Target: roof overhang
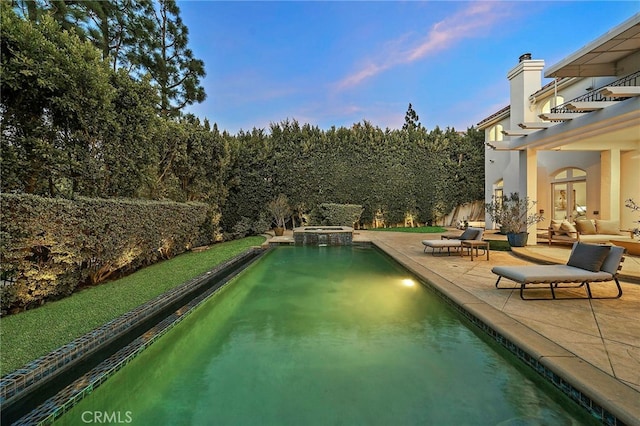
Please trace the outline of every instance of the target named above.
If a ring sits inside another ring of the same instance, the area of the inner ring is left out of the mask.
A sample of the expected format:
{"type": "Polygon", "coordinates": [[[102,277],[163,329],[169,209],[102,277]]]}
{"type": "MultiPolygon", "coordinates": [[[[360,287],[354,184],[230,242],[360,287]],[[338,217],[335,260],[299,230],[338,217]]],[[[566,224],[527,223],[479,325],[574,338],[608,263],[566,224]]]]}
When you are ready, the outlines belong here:
{"type": "Polygon", "coordinates": [[[544,75],[548,78],[571,77],[617,76],[616,64],[624,58],[640,50],[640,12],[600,37],[553,66],[548,67],[544,75]]]}
{"type": "Polygon", "coordinates": [[[526,136],[516,137],[511,137],[509,141],[504,141],[498,149],[517,150],[532,148],[540,150],[588,150],[601,151],[606,140],[606,146],[623,150],[640,150],[640,97],[625,100],[603,109],[581,114],[577,118],[556,124],[548,128],[535,131],[526,136]]]}
{"type": "Polygon", "coordinates": [[[490,116],[477,123],[477,128],[481,130],[488,128],[493,125],[497,123],[510,116],[510,105],[507,106],[498,111],[490,116]]]}

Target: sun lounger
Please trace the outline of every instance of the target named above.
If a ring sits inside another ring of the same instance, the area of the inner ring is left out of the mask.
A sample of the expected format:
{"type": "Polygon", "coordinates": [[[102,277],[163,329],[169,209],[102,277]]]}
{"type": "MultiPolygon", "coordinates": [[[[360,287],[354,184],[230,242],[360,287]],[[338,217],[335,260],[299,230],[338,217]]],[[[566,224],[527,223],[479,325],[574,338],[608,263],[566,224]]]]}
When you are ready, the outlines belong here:
{"type": "Polygon", "coordinates": [[[462,253],[462,247],[461,242],[464,240],[483,240],[484,229],[481,228],[469,227],[459,236],[453,236],[443,235],[440,240],[423,240],[422,243],[425,246],[423,251],[426,253],[428,248],[432,248],[431,252],[434,256],[437,249],[440,254],[445,248],[450,256],[452,247],[462,253]]]}
{"type": "Polygon", "coordinates": [[[556,298],[555,290],[562,288],[576,288],[585,286],[588,298],[603,299],[621,298],[622,290],[617,275],[624,260],[624,247],[590,244],[575,242],[569,260],[566,265],[507,266],[496,266],[491,271],[499,276],[494,286],[500,289],[513,289],[513,287],[499,287],[500,280],[504,277],[520,284],[520,298],[527,300],[545,300],[549,298],[524,298],[524,290],[539,289],[543,287],[534,284],[547,284],[551,292],[552,299],[556,298]],[[590,283],[602,283],[614,281],[617,288],[616,296],[600,297],[594,297],[590,287],[590,283]],[[571,283],[579,284],[577,286],[563,285],[571,283]]]}

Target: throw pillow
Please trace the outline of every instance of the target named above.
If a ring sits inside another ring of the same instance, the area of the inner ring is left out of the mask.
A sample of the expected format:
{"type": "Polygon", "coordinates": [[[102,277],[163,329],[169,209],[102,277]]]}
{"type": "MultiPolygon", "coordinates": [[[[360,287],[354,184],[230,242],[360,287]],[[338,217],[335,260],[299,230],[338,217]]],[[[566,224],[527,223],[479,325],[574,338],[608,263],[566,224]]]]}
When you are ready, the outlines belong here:
{"type": "Polygon", "coordinates": [[[568,266],[573,266],[593,272],[599,272],[602,265],[610,250],[610,246],[605,245],[587,244],[578,242],[574,248],[567,263],[568,266]]]}
{"type": "Polygon", "coordinates": [[[559,234],[562,233],[561,228],[562,220],[551,220],[550,226],[555,234],[559,234]]]}
{"type": "Polygon", "coordinates": [[[477,236],[479,231],[477,229],[473,229],[467,228],[463,233],[458,239],[463,240],[472,240],[476,238],[477,236]]]}
{"type": "Polygon", "coordinates": [[[619,221],[615,220],[602,220],[596,219],[596,229],[598,234],[605,234],[618,235],[620,231],[619,221]]]}
{"type": "Polygon", "coordinates": [[[575,226],[566,220],[563,220],[561,226],[561,231],[562,231],[566,234],[573,237],[577,237],[577,230],[575,226]]]}
{"type": "Polygon", "coordinates": [[[576,228],[580,234],[585,235],[593,235],[597,233],[595,225],[593,221],[591,220],[586,219],[582,220],[576,220],[576,228]]]}

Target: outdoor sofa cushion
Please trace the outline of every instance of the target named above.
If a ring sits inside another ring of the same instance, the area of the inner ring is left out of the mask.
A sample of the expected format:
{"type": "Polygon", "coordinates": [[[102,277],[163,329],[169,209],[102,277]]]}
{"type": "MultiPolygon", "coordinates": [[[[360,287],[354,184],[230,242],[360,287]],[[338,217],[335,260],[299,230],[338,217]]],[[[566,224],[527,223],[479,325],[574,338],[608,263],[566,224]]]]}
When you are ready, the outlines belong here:
{"type": "Polygon", "coordinates": [[[573,224],[566,220],[564,220],[561,224],[560,228],[565,234],[570,235],[577,235],[577,230],[575,226],[573,224]]]}
{"type": "Polygon", "coordinates": [[[576,221],[575,225],[578,232],[582,235],[592,235],[597,234],[597,232],[594,220],[583,219],[581,220],[576,220],[576,221]]]}
{"type": "Polygon", "coordinates": [[[598,234],[607,234],[616,235],[620,233],[620,228],[619,221],[615,220],[603,220],[597,219],[595,225],[598,234]]]}

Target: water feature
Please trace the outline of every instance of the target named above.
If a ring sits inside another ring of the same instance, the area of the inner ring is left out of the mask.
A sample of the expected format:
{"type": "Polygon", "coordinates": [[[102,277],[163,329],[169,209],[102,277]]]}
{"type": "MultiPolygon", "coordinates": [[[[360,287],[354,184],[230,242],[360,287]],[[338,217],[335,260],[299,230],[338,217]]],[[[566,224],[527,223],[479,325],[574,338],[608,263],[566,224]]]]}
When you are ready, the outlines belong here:
{"type": "Polygon", "coordinates": [[[338,246],[351,245],[353,237],[353,228],[345,226],[312,226],[310,227],[302,227],[294,228],[293,235],[295,245],[331,246],[338,246]]]}

